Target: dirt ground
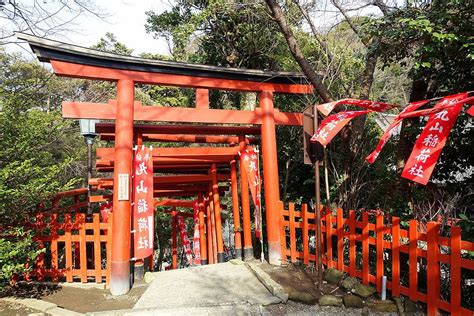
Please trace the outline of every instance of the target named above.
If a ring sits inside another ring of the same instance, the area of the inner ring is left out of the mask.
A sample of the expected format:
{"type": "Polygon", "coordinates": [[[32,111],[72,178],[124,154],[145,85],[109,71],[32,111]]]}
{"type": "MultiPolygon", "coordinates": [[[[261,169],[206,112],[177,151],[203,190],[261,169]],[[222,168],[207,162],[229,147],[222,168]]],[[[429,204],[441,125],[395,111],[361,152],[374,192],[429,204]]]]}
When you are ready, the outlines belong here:
{"type": "Polygon", "coordinates": [[[64,286],[59,290],[49,295],[42,297],[41,299],[58,305],[58,307],[82,313],[97,311],[115,310],[124,309],[131,309],[143,293],[147,287],[147,285],[143,283],[136,283],[129,293],[125,295],[117,297],[113,297],[108,289],[86,288],[81,288],[66,286],[64,286]]]}
{"type": "Polygon", "coordinates": [[[273,266],[265,263],[260,266],[271,278],[282,286],[287,294],[295,291],[309,293],[318,300],[324,294],[340,295],[342,296],[345,292],[341,290],[338,286],[329,284],[323,282],[321,291],[318,289],[316,285],[318,281],[318,275],[316,271],[291,264],[281,267],[273,266]]]}
{"type": "Polygon", "coordinates": [[[0,301],[0,315],[5,316],[21,316],[28,315],[34,313],[40,313],[40,311],[25,307],[24,305],[16,303],[12,303],[1,300],[0,301]]]}

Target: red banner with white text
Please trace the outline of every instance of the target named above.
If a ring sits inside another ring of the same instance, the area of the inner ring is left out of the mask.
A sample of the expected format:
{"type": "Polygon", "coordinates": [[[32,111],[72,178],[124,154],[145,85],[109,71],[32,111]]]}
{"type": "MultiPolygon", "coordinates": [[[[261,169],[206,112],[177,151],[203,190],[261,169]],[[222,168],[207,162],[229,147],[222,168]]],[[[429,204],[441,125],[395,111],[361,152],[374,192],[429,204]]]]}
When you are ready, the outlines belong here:
{"type": "Polygon", "coordinates": [[[322,113],[323,115],[327,116],[336,106],[341,105],[352,105],[364,108],[370,110],[378,112],[383,112],[398,106],[381,102],[371,101],[365,100],[353,99],[347,98],[349,99],[344,99],[323,104],[317,105],[318,111],[322,113]]]}
{"type": "Polygon", "coordinates": [[[241,165],[247,173],[248,177],[249,186],[255,208],[255,227],[256,237],[260,239],[261,235],[261,183],[259,171],[259,164],[258,153],[250,146],[249,146],[240,153],[240,157],[241,165]]]}
{"type": "Polygon", "coordinates": [[[189,264],[193,264],[193,260],[191,248],[189,239],[188,237],[184,219],[183,216],[178,215],[177,218],[179,228],[180,232],[180,236],[182,245],[185,252],[186,258],[189,264]]]}
{"type": "Polygon", "coordinates": [[[133,183],[133,216],[134,238],[134,258],[145,258],[149,256],[153,253],[154,232],[154,209],[153,186],[153,161],[150,147],[139,146],[135,151],[134,156],[133,170],[134,174],[133,183]]]}
{"type": "Polygon", "coordinates": [[[193,245],[194,263],[198,265],[202,264],[201,263],[200,254],[200,238],[199,209],[199,205],[198,200],[194,200],[193,203],[193,210],[194,228],[193,245]]]}
{"type": "Polygon", "coordinates": [[[434,109],[444,109],[436,113],[430,115],[429,119],[422,132],[418,138],[402,173],[402,177],[406,178],[419,183],[426,185],[430,178],[439,156],[446,142],[448,136],[455,123],[464,103],[458,101],[464,101],[468,95],[467,93],[460,93],[458,94],[445,97],[435,105],[434,109]]]}
{"type": "Polygon", "coordinates": [[[370,110],[363,111],[349,111],[341,112],[332,115],[323,120],[318,128],[317,132],[311,137],[311,142],[318,142],[325,146],[333,139],[342,128],[346,125],[355,117],[364,115],[373,111],[370,110]]]}
{"type": "Polygon", "coordinates": [[[113,209],[113,205],[112,201],[106,201],[108,202],[101,203],[100,206],[99,210],[100,210],[101,219],[103,223],[107,223],[108,221],[109,215],[112,213],[113,209]]]}
{"type": "Polygon", "coordinates": [[[374,151],[365,158],[370,163],[374,163],[381,151],[392,135],[391,131],[399,127],[402,122],[403,118],[401,116],[404,114],[409,113],[416,110],[429,102],[429,100],[422,100],[424,101],[413,102],[403,109],[400,113],[389,126],[384,132],[381,138],[374,151]]]}

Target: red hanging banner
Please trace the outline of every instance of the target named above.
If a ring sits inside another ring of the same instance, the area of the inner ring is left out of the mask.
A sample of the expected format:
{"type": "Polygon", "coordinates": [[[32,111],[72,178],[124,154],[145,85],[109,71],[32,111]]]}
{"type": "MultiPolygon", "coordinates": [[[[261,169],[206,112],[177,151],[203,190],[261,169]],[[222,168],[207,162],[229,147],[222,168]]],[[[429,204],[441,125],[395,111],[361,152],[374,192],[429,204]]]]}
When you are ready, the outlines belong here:
{"type": "Polygon", "coordinates": [[[422,100],[424,101],[413,102],[403,109],[401,112],[394,120],[384,132],[381,138],[374,151],[365,158],[370,163],[374,163],[381,151],[392,135],[391,131],[394,129],[399,127],[403,120],[402,116],[407,113],[409,113],[416,110],[430,101],[428,100],[422,100]]]}
{"type": "Polygon", "coordinates": [[[145,258],[149,256],[153,253],[154,231],[154,209],[153,186],[153,161],[150,148],[142,146],[136,149],[134,157],[134,166],[133,205],[134,248],[134,258],[145,258]]]}
{"type": "Polygon", "coordinates": [[[193,260],[192,253],[189,240],[186,229],[184,219],[182,216],[178,215],[177,218],[178,223],[180,231],[180,236],[182,245],[185,251],[186,257],[187,260],[190,265],[193,264],[193,260]]]}
{"type": "Polygon", "coordinates": [[[255,229],[256,237],[260,239],[261,235],[261,220],[260,216],[261,212],[261,184],[259,170],[259,163],[258,154],[253,147],[249,146],[246,149],[239,153],[240,157],[241,164],[246,172],[248,176],[248,180],[253,202],[255,207],[255,229]]]}
{"type": "Polygon", "coordinates": [[[347,98],[349,99],[344,99],[323,104],[317,106],[318,110],[324,115],[327,116],[336,106],[341,105],[352,105],[368,109],[374,111],[379,112],[383,112],[392,108],[396,107],[398,106],[381,102],[370,101],[366,100],[353,99],[347,98]]]}
{"type": "Polygon", "coordinates": [[[112,213],[113,209],[113,205],[112,201],[107,201],[107,202],[100,204],[100,210],[101,218],[103,223],[107,223],[108,221],[109,215],[112,213]]]}
{"type": "Polygon", "coordinates": [[[373,111],[370,110],[363,111],[349,111],[341,112],[332,115],[323,120],[320,125],[316,133],[311,137],[311,142],[318,142],[325,146],[333,139],[342,128],[346,125],[355,117],[364,115],[373,111]]]}
{"type": "Polygon", "coordinates": [[[448,136],[461,110],[468,93],[466,92],[445,97],[437,104],[435,105],[434,109],[444,109],[431,115],[421,134],[418,138],[402,173],[402,177],[406,178],[424,185],[426,185],[430,178],[439,156],[446,142],[448,136]]]}
{"type": "Polygon", "coordinates": [[[474,116],[474,106],[471,106],[467,111],[467,112],[470,116],[474,116]]]}
{"type": "Polygon", "coordinates": [[[199,265],[201,264],[200,253],[200,240],[199,209],[199,205],[198,200],[194,200],[193,203],[193,208],[194,214],[193,212],[194,226],[193,246],[194,262],[195,264],[199,265]]]}

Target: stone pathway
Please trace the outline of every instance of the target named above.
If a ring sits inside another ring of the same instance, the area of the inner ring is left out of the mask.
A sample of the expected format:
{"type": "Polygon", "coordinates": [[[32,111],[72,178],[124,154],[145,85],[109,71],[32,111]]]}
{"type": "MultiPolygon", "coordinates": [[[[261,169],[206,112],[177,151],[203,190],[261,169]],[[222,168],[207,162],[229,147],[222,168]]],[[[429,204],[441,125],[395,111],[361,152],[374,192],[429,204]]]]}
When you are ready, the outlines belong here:
{"type": "MultiPolygon", "coordinates": [[[[154,273],[155,278],[135,305],[134,310],[144,309],[163,310],[178,308],[183,311],[188,308],[190,313],[193,309],[201,309],[197,312],[205,312],[206,308],[213,307],[222,312],[232,308],[243,308],[243,313],[246,307],[275,304],[281,302],[279,298],[271,294],[252,272],[245,265],[228,263],[154,273]]],[[[260,309],[250,308],[254,312],[260,309]]]]}

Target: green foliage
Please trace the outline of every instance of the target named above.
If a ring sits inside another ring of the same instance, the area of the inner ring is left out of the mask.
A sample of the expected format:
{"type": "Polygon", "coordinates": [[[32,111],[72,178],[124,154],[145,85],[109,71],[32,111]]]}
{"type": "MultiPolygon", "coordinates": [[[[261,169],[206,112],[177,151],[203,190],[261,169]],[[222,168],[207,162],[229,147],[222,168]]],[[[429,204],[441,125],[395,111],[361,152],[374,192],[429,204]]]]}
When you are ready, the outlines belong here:
{"type": "Polygon", "coordinates": [[[45,251],[43,250],[36,250],[36,244],[32,241],[32,236],[30,232],[26,232],[21,228],[16,228],[12,229],[9,229],[3,232],[4,235],[10,234],[8,239],[4,238],[0,238],[0,288],[9,282],[15,276],[30,271],[38,255],[45,251]]]}
{"type": "Polygon", "coordinates": [[[0,243],[2,248],[0,268],[2,272],[1,281],[5,281],[13,273],[21,273],[26,259],[32,260],[36,254],[29,233],[21,231],[19,227],[35,213],[37,204],[60,192],[76,187],[85,173],[83,163],[85,157],[83,141],[76,122],[62,119],[59,111],[61,102],[74,92],[66,80],[55,77],[48,71],[35,62],[27,61],[18,55],[13,55],[0,51],[0,124],[1,128],[0,147],[0,224],[2,228],[12,227],[12,232],[2,230],[2,234],[13,234],[13,240],[2,239],[0,243]]]}

